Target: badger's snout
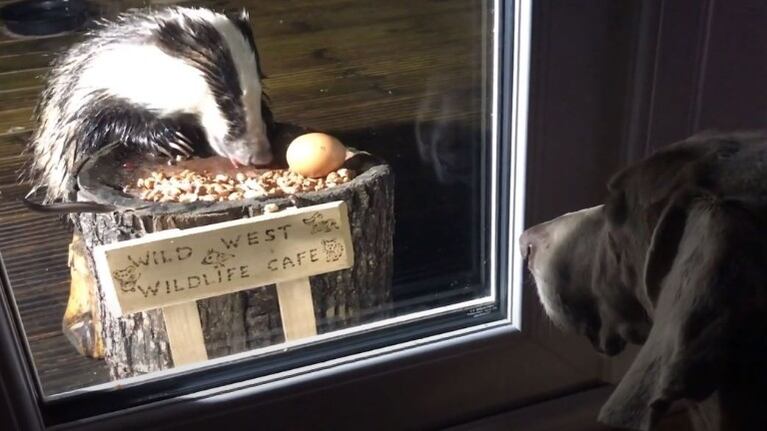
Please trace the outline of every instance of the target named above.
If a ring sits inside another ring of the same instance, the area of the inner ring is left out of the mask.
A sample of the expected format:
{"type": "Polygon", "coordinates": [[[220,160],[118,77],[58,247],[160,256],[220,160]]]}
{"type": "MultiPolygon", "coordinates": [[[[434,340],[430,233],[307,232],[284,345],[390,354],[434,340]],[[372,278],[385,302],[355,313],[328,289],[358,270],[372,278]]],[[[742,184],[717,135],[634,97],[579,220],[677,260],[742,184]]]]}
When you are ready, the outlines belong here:
{"type": "Polygon", "coordinates": [[[265,146],[256,150],[256,152],[251,155],[248,161],[249,164],[259,166],[263,165],[267,165],[273,161],[273,155],[271,150],[269,144],[265,146]]]}
{"type": "Polygon", "coordinates": [[[258,139],[242,139],[233,141],[227,144],[221,155],[228,158],[233,162],[240,165],[253,165],[260,166],[267,165],[272,162],[273,156],[270,143],[265,137],[258,139]]]}

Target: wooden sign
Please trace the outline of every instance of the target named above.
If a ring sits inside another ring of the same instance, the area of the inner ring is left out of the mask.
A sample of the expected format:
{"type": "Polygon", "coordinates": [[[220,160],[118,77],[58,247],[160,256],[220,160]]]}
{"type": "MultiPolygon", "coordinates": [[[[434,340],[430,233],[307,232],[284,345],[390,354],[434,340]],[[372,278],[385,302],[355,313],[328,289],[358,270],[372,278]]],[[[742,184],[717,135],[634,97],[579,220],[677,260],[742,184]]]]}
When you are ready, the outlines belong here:
{"type": "Polygon", "coordinates": [[[157,235],[97,247],[95,253],[100,281],[105,290],[107,303],[117,316],[205,298],[284,281],[292,280],[351,267],[354,260],[346,206],[342,201],[299,209],[290,209],[271,214],[182,230],[163,231],[157,235]]]}
{"type": "Polygon", "coordinates": [[[175,365],[207,359],[195,300],[276,283],[284,331],[287,340],[313,335],[316,329],[308,276],[349,268],[353,265],[354,258],[346,203],[333,202],[298,209],[293,208],[252,218],[236,220],[182,230],[174,229],[136,239],[96,247],[94,254],[98,276],[104,292],[106,304],[116,316],[162,307],[175,365]]]}

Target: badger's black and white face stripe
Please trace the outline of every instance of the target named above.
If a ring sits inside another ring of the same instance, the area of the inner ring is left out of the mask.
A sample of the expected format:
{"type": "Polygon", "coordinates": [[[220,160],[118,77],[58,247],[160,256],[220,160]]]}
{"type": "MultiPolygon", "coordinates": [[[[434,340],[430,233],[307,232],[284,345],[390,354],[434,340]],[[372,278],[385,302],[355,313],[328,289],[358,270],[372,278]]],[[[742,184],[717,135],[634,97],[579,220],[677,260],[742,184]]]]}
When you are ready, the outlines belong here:
{"type": "Polygon", "coordinates": [[[249,27],[246,15],[237,21],[205,9],[180,9],[174,9],[167,15],[149,21],[152,38],[147,44],[130,42],[113,44],[98,56],[86,70],[81,80],[83,88],[101,87],[111,96],[137,103],[147,109],[169,117],[179,113],[192,113],[198,116],[212,150],[243,164],[265,164],[271,160],[266,128],[262,115],[262,91],[259,66],[251,33],[241,30],[249,27]]]}
{"type": "Polygon", "coordinates": [[[32,143],[34,153],[33,168],[50,189],[49,198],[60,197],[58,190],[71,178],[73,170],[82,156],[114,141],[171,155],[195,153],[205,141],[212,151],[240,164],[268,164],[272,158],[267,130],[272,120],[264,95],[261,80],[263,76],[247,13],[232,18],[206,9],[173,7],[157,11],[136,11],[121,15],[116,21],[103,24],[80,44],[73,47],[55,62],[38,111],[38,128],[32,143]]]}
{"type": "MultiPolygon", "coordinates": [[[[208,134],[208,142],[217,153],[227,156],[241,164],[266,164],[272,160],[263,115],[264,108],[260,78],[262,77],[251,29],[246,14],[235,20],[205,10],[186,12],[181,19],[161,22],[157,31],[157,46],[161,51],[194,67],[208,84],[205,94],[196,94],[199,114],[208,134]]],[[[175,98],[184,96],[169,93],[175,98]]],[[[196,76],[189,79],[200,79],[196,76]]]]}

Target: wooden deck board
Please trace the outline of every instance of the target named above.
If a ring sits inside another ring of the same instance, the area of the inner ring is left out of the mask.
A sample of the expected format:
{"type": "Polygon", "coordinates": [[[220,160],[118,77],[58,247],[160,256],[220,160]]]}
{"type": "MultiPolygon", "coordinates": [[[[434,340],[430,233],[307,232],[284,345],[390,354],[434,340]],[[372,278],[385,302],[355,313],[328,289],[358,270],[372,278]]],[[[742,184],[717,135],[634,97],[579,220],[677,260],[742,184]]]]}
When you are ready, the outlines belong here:
{"type": "MultiPolygon", "coordinates": [[[[477,71],[482,59],[478,3],[459,0],[424,1],[400,0],[325,0],[320,4],[305,0],[251,0],[247,2],[267,79],[263,82],[273,101],[273,109],[278,120],[338,132],[361,130],[410,124],[418,113],[425,118],[436,118],[445,113],[424,108],[424,101],[448,91],[462,95],[472,108],[459,113],[466,119],[477,118],[481,104],[477,71]]],[[[47,395],[106,381],[108,377],[102,362],[79,357],[61,333],[61,321],[68,294],[67,246],[72,234],[58,217],[29,212],[19,201],[29,187],[18,183],[18,172],[24,162],[22,151],[33,127],[32,113],[43,84],[42,80],[54,55],[79,39],[82,35],[72,34],[41,38],[14,38],[0,31],[0,246],[39,376],[47,395]]],[[[235,9],[242,3],[228,0],[182,2],[191,5],[212,5],[217,8],[235,9]]],[[[99,0],[105,13],[114,13],[115,2],[99,0]]],[[[140,5],[144,1],[119,2],[124,5],[140,5]]]]}

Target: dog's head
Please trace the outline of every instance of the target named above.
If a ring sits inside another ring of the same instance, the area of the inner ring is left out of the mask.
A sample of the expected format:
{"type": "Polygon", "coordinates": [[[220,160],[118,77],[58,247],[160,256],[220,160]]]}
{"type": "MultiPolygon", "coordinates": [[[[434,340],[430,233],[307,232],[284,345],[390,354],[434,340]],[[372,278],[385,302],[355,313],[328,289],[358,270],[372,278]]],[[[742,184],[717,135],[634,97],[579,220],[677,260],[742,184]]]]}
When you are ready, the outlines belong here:
{"type": "Polygon", "coordinates": [[[762,135],[726,135],[704,134],[673,145],[618,173],[609,183],[605,204],[568,214],[528,229],[520,239],[521,251],[534,278],[543,307],[555,323],[589,337],[596,349],[610,355],[620,352],[627,343],[644,344],[634,363],[602,412],[601,419],[615,425],[646,429],[676,398],[703,399],[719,387],[726,369],[723,362],[746,334],[755,335],[765,327],[758,315],[767,309],[767,272],[767,221],[767,139],[762,135]]]}

